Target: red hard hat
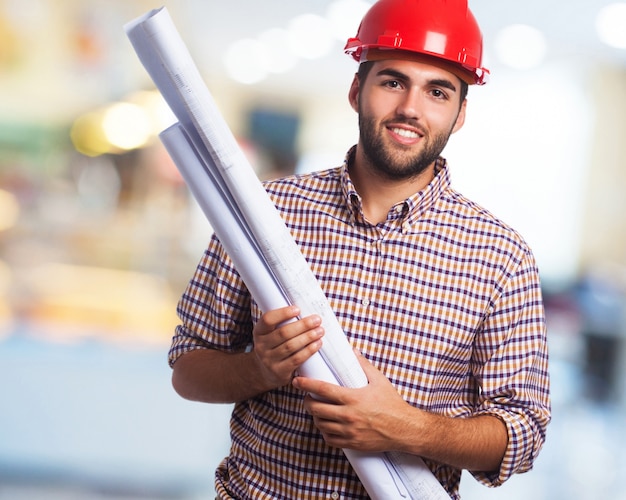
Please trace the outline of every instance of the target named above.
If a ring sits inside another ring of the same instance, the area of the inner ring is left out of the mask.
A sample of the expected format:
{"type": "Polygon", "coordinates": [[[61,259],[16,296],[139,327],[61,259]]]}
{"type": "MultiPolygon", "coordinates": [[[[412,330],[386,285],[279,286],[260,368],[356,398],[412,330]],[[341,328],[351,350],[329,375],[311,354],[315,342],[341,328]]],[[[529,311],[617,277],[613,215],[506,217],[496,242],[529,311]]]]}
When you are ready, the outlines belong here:
{"type": "MultiPolygon", "coordinates": [[[[363,17],[356,36],[348,40],[344,50],[359,62],[368,61],[368,52],[382,52],[387,50],[402,51],[428,56],[451,63],[453,67],[458,68],[467,82],[481,85],[486,83],[489,71],[482,67],[482,34],[474,16],[469,9],[467,0],[378,0],[363,17]]],[[[381,58],[380,53],[376,58],[381,58]]]]}

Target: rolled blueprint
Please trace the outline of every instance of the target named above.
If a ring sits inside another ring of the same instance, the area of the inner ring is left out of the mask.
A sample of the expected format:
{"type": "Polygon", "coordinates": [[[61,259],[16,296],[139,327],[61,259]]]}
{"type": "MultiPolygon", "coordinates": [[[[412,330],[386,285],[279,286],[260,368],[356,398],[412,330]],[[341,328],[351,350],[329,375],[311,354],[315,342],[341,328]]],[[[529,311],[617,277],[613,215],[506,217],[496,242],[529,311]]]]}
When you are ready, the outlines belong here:
{"type": "MultiPolygon", "coordinates": [[[[219,111],[165,8],[151,11],[126,25],[125,30],[141,61],[176,116],[179,122],[162,133],[161,138],[198,203],[210,222],[253,297],[265,311],[292,304],[298,305],[303,315],[316,314],[320,316],[326,332],[322,348],[301,367],[300,372],[306,376],[353,388],[362,387],[367,384],[367,379],[318,282],[219,111]]],[[[447,494],[419,456],[394,453],[367,453],[343,450],[373,500],[391,499],[450,499],[447,494]]]]}
{"type": "MultiPolygon", "coordinates": [[[[221,182],[215,175],[216,167],[195,148],[180,124],[174,124],[159,135],[162,141],[181,173],[192,194],[211,223],[215,232],[245,283],[263,311],[291,305],[263,257],[236,206],[221,182]]],[[[404,454],[387,454],[365,453],[347,449],[343,451],[373,500],[391,499],[450,499],[420,457],[404,454]]],[[[300,371],[303,375],[337,384],[337,380],[321,356],[315,355],[303,364],[300,371]]]]}
{"type": "MultiPolygon", "coordinates": [[[[176,123],[161,133],[160,138],[177,167],[195,199],[211,224],[214,231],[261,310],[267,311],[291,305],[271,269],[267,264],[234,200],[230,196],[221,178],[216,174],[217,169],[206,156],[201,155],[193,144],[180,123],[176,123]]],[[[300,371],[305,374],[328,382],[338,384],[336,379],[321,356],[313,356],[300,371]]]]}

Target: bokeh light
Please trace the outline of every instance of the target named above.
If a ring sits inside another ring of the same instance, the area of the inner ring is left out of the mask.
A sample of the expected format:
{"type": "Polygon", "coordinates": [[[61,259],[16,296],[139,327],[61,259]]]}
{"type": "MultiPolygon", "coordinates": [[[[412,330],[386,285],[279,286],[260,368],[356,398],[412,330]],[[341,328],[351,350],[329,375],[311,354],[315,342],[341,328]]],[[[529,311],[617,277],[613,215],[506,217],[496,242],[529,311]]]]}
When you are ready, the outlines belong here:
{"type": "Polygon", "coordinates": [[[531,26],[523,24],[515,24],[502,29],[498,34],[495,41],[495,48],[496,54],[500,61],[510,67],[515,69],[522,70],[530,69],[541,64],[545,57],[547,52],[547,45],[545,37],[541,31],[531,26]]]}
{"type": "Polygon", "coordinates": [[[15,195],[5,190],[0,189],[0,232],[11,228],[15,226],[19,215],[19,205],[15,195]]]}
{"type": "Polygon", "coordinates": [[[599,12],[596,18],[596,29],[599,37],[603,42],[612,47],[620,49],[626,49],[626,3],[620,2],[610,4],[602,8],[599,12]]]}
{"type": "Polygon", "coordinates": [[[296,55],[305,59],[315,59],[323,57],[329,53],[334,43],[334,38],[331,23],[324,17],[314,14],[304,14],[294,18],[289,23],[288,28],[289,47],[296,55]]]}
{"type": "Polygon", "coordinates": [[[130,150],[138,148],[145,145],[148,141],[150,137],[151,125],[147,115],[143,109],[137,105],[124,102],[112,104],[104,113],[102,123],[104,135],[111,145],[122,150],[130,150]]]}
{"type": "Polygon", "coordinates": [[[227,71],[231,78],[243,84],[253,84],[262,81],[268,74],[268,69],[269,55],[265,46],[259,40],[251,38],[244,38],[233,43],[227,50],[224,55],[224,62],[227,71]]]}

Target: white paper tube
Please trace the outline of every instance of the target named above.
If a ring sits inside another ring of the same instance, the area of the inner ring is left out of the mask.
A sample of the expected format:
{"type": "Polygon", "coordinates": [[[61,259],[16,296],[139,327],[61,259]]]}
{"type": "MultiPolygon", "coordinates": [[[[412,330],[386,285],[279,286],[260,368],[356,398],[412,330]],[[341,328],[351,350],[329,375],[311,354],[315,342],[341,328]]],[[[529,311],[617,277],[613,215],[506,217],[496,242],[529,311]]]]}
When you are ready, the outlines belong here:
{"type": "MultiPolygon", "coordinates": [[[[208,164],[194,147],[180,124],[175,124],[160,134],[160,138],[215,232],[252,295],[262,309],[269,310],[286,306],[290,304],[257,248],[245,225],[245,221],[238,216],[227,191],[220,188],[220,181],[214,178],[214,166],[208,164]]],[[[416,495],[420,490],[427,491],[428,481],[423,487],[419,476],[407,484],[408,477],[385,453],[366,453],[349,450],[343,450],[373,500],[401,498],[428,499],[438,497],[430,495],[416,495]]],[[[300,369],[302,375],[331,383],[338,384],[337,380],[321,356],[316,354],[304,363],[300,369]]],[[[433,477],[430,472],[419,458],[408,470],[418,470],[426,477],[433,477]]]]}
{"type": "MultiPolygon", "coordinates": [[[[260,307],[267,310],[289,304],[297,304],[305,315],[316,313],[321,316],[326,332],[320,355],[313,356],[302,368],[302,374],[349,387],[362,387],[368,382],[322,290],[290,234],[222,117],[166,10],[162,8],[150,12],[126,25],[126,32],[142,62],[180,123],[162,134],[162,139],[198,202],[260,307]],[[238,257],[253,255],[260,266],[252,266],[238,257]]],[[[405,454],[366,453],[343,450],[373,500],[418,499],[449,500],[448,495],[419,457],[405,454]]]]}

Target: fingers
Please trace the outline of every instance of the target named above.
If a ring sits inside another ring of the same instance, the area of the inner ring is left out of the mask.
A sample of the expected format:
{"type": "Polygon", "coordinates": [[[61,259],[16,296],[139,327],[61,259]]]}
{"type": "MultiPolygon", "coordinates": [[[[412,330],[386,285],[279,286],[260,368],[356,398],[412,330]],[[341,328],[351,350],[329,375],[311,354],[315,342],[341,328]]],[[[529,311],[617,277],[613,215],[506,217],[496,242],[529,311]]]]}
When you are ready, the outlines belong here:
{"type": "Polygon", "coordinates": [[[294,306],[286,307],[270,311],[262,315],[255,328],[255,333],[262,335],[269,333],[276,329],[279,325],[296,319],[300,313],[299,307],[294,306]]]}
{"type": "Polygon", "coordinates": [[[336,389],[340,386],[315,379],[299,376],[293,379],[292,383],[294,387],[306,393],[314,395],[316,399],[325,401],[331,403],[337,404],[341,403],[341,391],[336,389]]]}
{"type": "MultiPolygon", "coordinates": [[[[337,404],[344,404],[346,395],[345,391],[341,390],[338,385],[311,378],[301,377],[297,377],[291,382],[295,387],[304,392],[312,394],[318,399],[337,404]]],[[[370,382],[378,377],[382,377],[386,380],[385,376],[366,358],[361,354],[358,350],[354,349],[354,353],[367,377],[370,382]]]]}
{"type": "Polygon", "coordinates": [[[297,308],[289,307],[272,311],[264,315],[254,329],[255,344],[265,350],[272,350],[275,357],[280,358],[286,358],[290,356],[311,344],[318,344],[323,334],[320,316],[313,315],[297,320],[296,319],[299,312],[297,308]]]}
{"type": "Polygon", "coordinates": [[[358,436],[356,429],[353,425],[350,410],[340,404],[336,404],[332,402],[318,400],[316,396],[307,395],[304,399],[304,406],[313,419],[314,424],[321,433],[326,443],[331,446],[342,447],[346,443],[355,443],[358,436]]]}
{"type": "Polygon", "coordinates": [[[381,379],[387,380],[384,374],[376,367],[364,356],[357,350],[354,348],[354,352],[370,384],[378,378],[383,378],[381,379]]]}
{"type": "Polygon", "coordinates": [[[263,374],[273,386],[281,386],[290,382],[293,374],[299,367],[303,363],[321,348],[321,339],[324,333],[319,315],[312,315],[301,319],[297,319],[300,312],[297,307],[292,306],[271,311],[262,316],[253,331],[254,339],[254,352],[261,366],[263,374]]]}

